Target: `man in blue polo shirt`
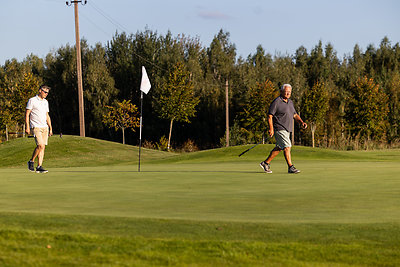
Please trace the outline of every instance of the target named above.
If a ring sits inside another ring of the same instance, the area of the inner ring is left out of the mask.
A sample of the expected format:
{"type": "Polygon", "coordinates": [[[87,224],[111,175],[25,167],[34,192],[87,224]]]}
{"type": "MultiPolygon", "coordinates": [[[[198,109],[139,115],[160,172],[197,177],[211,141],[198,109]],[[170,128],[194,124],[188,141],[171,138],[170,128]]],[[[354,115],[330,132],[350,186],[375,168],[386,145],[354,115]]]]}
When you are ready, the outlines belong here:
{"type": "Polygon", "coordinates": [[[269,133],[270,137],[274,136],[276,140],[276,146],[270,153],[267,159],[259,164],[266,173],[272,173],[270,166],[270,162],[283,150],[285,159],[288,166],[288,173],[299,173],[300,171],[293,166],[291,159],[291,147],[290,134],[293,130],[293,119],[300,123],[303,128],[307,128],[307,125],[296,112],[293,103],[290,99],[292,88],[290,84],[284,84],[281,89],[280,96],[275,99],[271,104],[269,110],[268,115],[269,133]]]}

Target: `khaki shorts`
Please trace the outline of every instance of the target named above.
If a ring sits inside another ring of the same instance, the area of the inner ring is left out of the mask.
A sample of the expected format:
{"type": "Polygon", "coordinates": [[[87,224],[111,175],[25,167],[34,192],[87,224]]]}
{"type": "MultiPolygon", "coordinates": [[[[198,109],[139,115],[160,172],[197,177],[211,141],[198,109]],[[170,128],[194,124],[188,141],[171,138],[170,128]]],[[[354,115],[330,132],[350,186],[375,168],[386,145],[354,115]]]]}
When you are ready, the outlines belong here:
{"type": "Polygon", "coordinates": [[[286,147],[291,147],[292,145],[290,139],[290,132],[289,132],[285,130],[279,130],[281,131],[276,131],[274,134],[276,141],[276,146],[282,150],[286,147]]]}
{"type": "Polygon", "coordinates": [[[48,143],[48,129],[47,127],[45,128],[33,128],[33,132],[35,139],[36,145],[47,145],[48,143]]]}

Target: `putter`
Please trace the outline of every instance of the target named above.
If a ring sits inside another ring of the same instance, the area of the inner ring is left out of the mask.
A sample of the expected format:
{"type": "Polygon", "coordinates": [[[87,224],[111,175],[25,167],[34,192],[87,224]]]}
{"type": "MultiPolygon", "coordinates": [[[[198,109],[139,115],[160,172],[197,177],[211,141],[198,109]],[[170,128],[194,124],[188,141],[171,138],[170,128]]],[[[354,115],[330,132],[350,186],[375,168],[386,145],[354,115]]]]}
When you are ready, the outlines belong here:
{"type": "MultiPolygon", "coordinates": [[[[263,138],[260,139],[262,140],[258,143],[254,145],[248,149],[239,154],[238,157],[239,157],[246,153],[255,147],[263,142],[263,138]]],[[[265,136],[265,132],[264,130],[263,136],[265,136]]]]}

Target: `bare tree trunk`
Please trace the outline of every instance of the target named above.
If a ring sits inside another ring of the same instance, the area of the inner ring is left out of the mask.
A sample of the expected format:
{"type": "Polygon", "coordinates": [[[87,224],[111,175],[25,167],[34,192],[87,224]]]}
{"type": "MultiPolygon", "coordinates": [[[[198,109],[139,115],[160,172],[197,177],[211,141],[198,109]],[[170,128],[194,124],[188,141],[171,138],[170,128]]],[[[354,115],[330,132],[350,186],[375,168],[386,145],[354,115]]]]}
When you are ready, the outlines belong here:
{"type": "Polygon", "coordinates": [[[295,127],[295,123],[293,118],[292,125],[292,133],[291,138],[292,146],[294,146],[294,139],[295,127]]]}
{"type": "Polygon", "coordinates": [[[19,125],[20,124],[16,123],[15,136],[15,138],[19,138],[18,137],[20,131],[19,130],[19,125]]]}
{"type": "MultiPolygon", "coordinates": [[[[262,144],[265,144],[265,134],[266,130],[264,130],[262,134],[262,144]]],[[[265,126],[265,117],[263,117],[263,120],[265,126]]]]}
{"type": "Polygon", "coordinates": [[[125,144],[125,129],[126,128],[122,127],[123,140],[123,144],[125,144]]]}
{"type": "Polygon", "coordinates": [[[170,149],[170,143],[172,134],[173,120],[174,122],[173,118],[170,123],[170,128],[168,141],[168,145],[167,148],[169,152],[170,149]]]}
{"type": "Polygon", "coordinates": [[[311,123],[311,127],[312,139],[312,146],[314,149],[315,145],[315,137],[316,125],[313,123],[311,123]]]}
{"type": "Polygon", "coordinates": [[[9,141],[8,134],[8,128],[6,124],[6,134],[5,132],[6,136],[6,141],[9,141]]]}

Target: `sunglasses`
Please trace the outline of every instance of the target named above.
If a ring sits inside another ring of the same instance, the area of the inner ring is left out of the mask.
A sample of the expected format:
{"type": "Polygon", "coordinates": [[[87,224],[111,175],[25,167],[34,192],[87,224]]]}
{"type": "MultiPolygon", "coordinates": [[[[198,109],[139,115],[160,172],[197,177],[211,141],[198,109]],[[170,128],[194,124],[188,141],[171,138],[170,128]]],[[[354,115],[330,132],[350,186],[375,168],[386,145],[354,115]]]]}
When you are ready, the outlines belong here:
{"type": "Polygon", "coordinates": [[[42,89],[40,90],[46,94],[50,93],[48,92],[50,91],[46,91],[42,89]]]}

